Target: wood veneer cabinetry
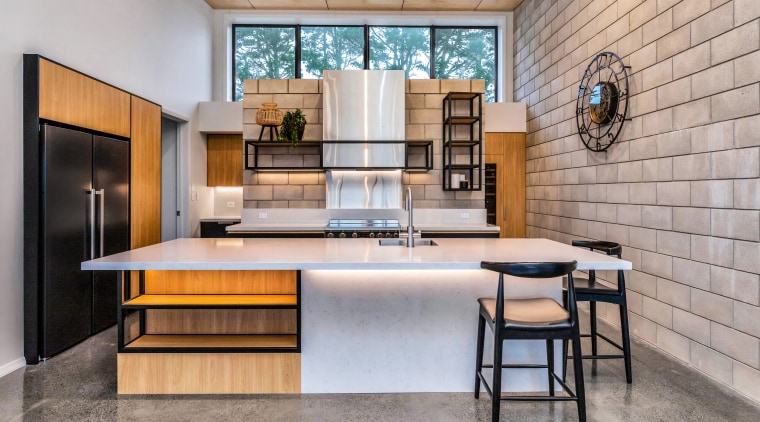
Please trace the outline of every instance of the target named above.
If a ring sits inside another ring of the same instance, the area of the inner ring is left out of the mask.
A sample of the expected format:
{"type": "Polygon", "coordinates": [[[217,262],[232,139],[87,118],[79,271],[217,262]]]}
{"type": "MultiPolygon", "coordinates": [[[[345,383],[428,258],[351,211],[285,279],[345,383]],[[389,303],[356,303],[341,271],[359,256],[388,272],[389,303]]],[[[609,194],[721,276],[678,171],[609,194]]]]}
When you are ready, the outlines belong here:
{"type": "Polygon", "coordinates": [[[300,279],[298,271],[231,271],[144,271],[136,295],[129,294],[119,305],[119,320],[118,393],[123,394],[153,394],[300,393],[300,279]],[[202,385],[197,385],[197,380],[203,380],[202,385]]]}
{"type": "Polygon", "coordinates": [[[486,164],[496,164],[496,223],[501,229],[501,238],[524,238],[526,231],[526,200],[525,133],[485,133],[485,153],[484,160],[486,164]]]}
{"type": "Polygon", "coordinates": [[[243,170],[243,142],[242,135],[238,134],[207,134],[207,186],[243,186],[242,176],[243,170]]]}
{"type": "Polygon", "coordinates": [[[161,106],[132,95],[131,104],[131,184],[130,217],[131,245],[132,249],[159,243],[161,238],[161,106]]]}
{"type": "Polygon", "coordinates": [[[47,60],[39,58],[39,118],[63,123],[125,137],[130,137],[130,94],[82,74],[47,60]]]}
{"type": "Polygon", "coordinates": [[[44,208],[40,192],[44,163],[40,159],[44,154],[40,140],[40,124],[45,123],[113,137],[130,142],[130,154],[123,159],[130,161],[130,247],[134,248],[160,242],[161,124],[161,107],[104,82],[36,54],[24,54],[23,64],[24,102],[23,106],[24,132],[24,307],[24,353],[28,364],[39,362],[44,323],[41,319],[44,293],[43,282],[45,271],[43,243],[44,235],[39,226],[44,208]]]}

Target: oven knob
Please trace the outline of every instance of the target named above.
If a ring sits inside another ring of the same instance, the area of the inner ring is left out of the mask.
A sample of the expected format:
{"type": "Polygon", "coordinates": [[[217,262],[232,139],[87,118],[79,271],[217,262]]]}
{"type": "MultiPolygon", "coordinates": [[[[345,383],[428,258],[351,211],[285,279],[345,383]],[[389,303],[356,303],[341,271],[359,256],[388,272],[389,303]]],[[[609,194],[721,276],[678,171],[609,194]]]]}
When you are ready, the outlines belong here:
{"type": "Polygon", "coordinates": [[[399,237],[399,233],[398,232],[394,232],[393,235],[394,238],[398,238],[399,237]]]}
{"type": "Polygon", "coordinates": [[[377,236],[378,238],[382,238],[384,237],[383,233],[378,233],[377,236]]]}
{"type": "Polygon", "coordinates": [[[352,238],[356,238],[358,237],[358,233],[357,232],[353,232],[352,234],[352,238]]]}
{"type": "Polygon", "coordinates": [[[387,232],[385,235],[386,238],[390,238],[393,237],[390,232],[387,232]]]}
{"type": "Polygon", "coordinates": [[[345,238],[346,236],[347,235],[343,232],[342,231],[339,235],[339,238],[345,238]]]}
{"type": "Polygon", "coordinates": [[[369,233],[369,238],[375,238],[375,234],[376,233],[373,232],[369,233]]]}
{"type": "Polygon", "coordinates": [[[334,233],[330,232],[331,233],[327,233],[326,237],[329,238],[334,238],[334,233]]]}

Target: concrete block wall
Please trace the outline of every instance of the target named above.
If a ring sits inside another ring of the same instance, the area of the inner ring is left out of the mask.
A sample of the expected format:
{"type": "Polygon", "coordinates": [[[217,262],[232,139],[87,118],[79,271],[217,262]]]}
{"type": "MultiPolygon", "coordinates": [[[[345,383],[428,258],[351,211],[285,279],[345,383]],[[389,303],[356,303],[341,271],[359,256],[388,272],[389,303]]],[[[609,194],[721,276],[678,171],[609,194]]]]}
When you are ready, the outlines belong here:
{"type": "MultiPolygon", "coordinates": [[[[525,0],[515,12],[515,100],[528,103],[527,168],[528,236],[549,238],[567,243],[580,237],[615,241],[624,245],[624,258],[632,261],[634,270],[627,273],[631,333],[752,399],[760,400],[760,164],[760,0],[525,0]],[[616,52],[631,68],[630,116],[619,139],[606,153],[588,152],[578,138],[575,120],[576,96],[580,79],[590,59],[602,50],[616,52]]],[[[606,306],[599,312],[617,325],[617,307],[606,306]]],[[[614,274],[603,274],[607,280],[614,281],[614,274]]]]}
{"type": "MultiPolygon", "coordinates": [[[[484,80],[420,80],[406,80],[406,140],[433,140],[434,169],[426,173],[403,173],[402,179],[403,185],[412,187],[415,208],[484,209],[484,191],[444,192],[442,188],[442,101],[446,93],[453,91],[484,92],[484,80]]],[[[282,111],[302,108],[308,122],[304,136],[305,140],[322,140],[322,80],[292,79],[287,80],[244,80],[243,121],[243,138],[247,140],[258,140],[261,127],[256,124],[256,113],[263,102],[276,102],[282,111]]],[[[243,194],[244,208],[325,208],[325,172],[257,172],[245,169],[243,194]]],[[[318,157],[311,155],[302,156],[304,149],[293,149],[285,145],[280,148],[268,148],[265,155],[260,156],[260,163],[272,162],[291,163],[298,168],[304,161],[318,162],[318,157]]],[[[455,151],[457,161],[464,162],[464,151],[455,151]]],[[[268,130],[264,131],[263,140],[269,140],[268,130]]],[[[470,113],[461,108],[457,112],[465,114],[470,113]]],[[[464,107],[465,103],[459,103],[459,107],[464,107]]],[[[458,136],[463,137],[464,133],[460,132],[458,136]]]]}

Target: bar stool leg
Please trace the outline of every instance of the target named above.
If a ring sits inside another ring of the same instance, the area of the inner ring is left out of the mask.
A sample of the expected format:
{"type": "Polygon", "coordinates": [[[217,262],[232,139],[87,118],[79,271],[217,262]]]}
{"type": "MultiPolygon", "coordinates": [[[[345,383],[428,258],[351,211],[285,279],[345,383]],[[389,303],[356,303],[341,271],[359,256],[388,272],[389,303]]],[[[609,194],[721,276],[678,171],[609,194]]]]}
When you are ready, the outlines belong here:
{"type": "Polygon", "coordinates": [[[620,312],[621,328],[622,339],[623,343],[623,350],[626,376],[626,380],[628,384],[632,383],[631,351],[630,343],[629,328],[627,313],[627,305],[625,301],[619,305],[620,312]]]}
{"type": "Polygon", "coordinates": [[[263,134],[265,127],[266,126],[261,126],[261,128],[258,140],[261,141],[262,139],[263,134]]]}
{"type": "Polygon", "coordinates": [[[580,336],[572,340],[573,354],[574,358],[573,360],[575,384],[575,392],[578,399],[577,403],[578,407],[579,420],[582,422],[586,422],[585,394],[582,365],[580,341],[580,336]]]}
{"type": "Polygon", "coordinates": [[[478,327],[477,344],[476,361],[475,382],[474,397],[478,400],[480,389],[481,383],[480,374],[482,370],[483,355],[484,343],[485,325],[486,321],[481,314],[479,317],[478,327]]]}
{"type": "Polygon", "coordinates": [[[590,305],[590,321],[591,335],[592,351],[592,355],[598,355],[597,329],[596,306],[596,302],[591,300],[590,305]]]}
{"type": "Polygon", "coordinates": [[[563,371],[562,378],[563,382],[566,382],[567,369],[568,353],[568,340],[564,339],[562,340],[563,366],[563,371]]]}
{"type": "Polygon", "coordinates": [[[502,359],[503,347],[503,341],[495,334],[494,339],[493,373],[493,379],[491,388],[492,390],[492,422],[498,422],[499,418],[501,398],[502,359]]]}
{"type": "Polygon", "coordinates": [[[555,395],[554,380],[553,373],[554,375],[554,344],[553,340],[548,339],[550,340],[546,340],[547,360],[548,371],[549,393],[550,397],[555,395]]]}

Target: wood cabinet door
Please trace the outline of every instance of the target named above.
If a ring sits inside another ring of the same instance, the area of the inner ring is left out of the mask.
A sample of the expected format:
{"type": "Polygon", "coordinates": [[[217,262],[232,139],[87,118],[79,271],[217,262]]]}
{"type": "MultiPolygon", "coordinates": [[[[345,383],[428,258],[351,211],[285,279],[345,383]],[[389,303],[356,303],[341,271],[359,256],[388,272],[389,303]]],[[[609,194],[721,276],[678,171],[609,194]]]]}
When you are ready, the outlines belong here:
{"type": "Polygon", "coordinates": [[[45,119],[125,137],[130,137],[130,95],[126,92],[65,67],[41,58],[39,62],[39,117],[45,119]]]}
{"type": "Polygon", "coordinates": [[[207,186],[243,186],[243,144],[242,135],[238,134],[209,134],[207,137],[207,186]]]}
{"type": "Polygon", "coordinates": [[[161,238],[161,106],[132,95],[131,103],[132,119],[131,118],[130,165],[130,190],[131,194],[130,207],[130,245],[132,249],[159,243],[161,238]]]}
{"type": "Polygon", "coordinates": [[[501,237],[518,238],[524,238],[526,234],[526,166],[525,133],[502,133],[504,151],[501,181],[502,189],[500,195],[502,202],[500,211],[502,214],[501,237]]]}
{"type": "Polygon", "coordinates": [[[526,201],[525,192],[526,188],[525,163],[525,133],[486,133],[484,162],[496,164],[497,180],[496,205],[497,223],[500,227],[500,238],[524,238],[526,231],[525,223],[526,201]]]}

